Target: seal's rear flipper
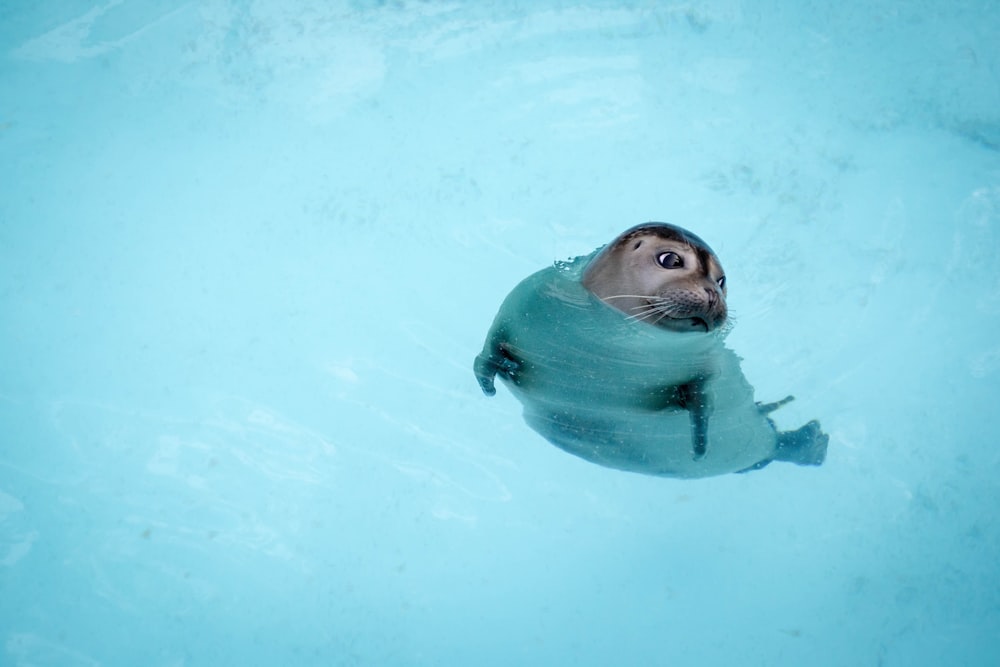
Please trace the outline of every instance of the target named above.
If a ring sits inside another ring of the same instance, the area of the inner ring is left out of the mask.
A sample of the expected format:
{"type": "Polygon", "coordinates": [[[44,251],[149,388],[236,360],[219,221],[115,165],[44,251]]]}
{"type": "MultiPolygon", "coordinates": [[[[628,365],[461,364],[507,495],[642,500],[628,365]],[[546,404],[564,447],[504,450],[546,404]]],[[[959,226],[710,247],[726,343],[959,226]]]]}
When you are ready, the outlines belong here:
{"type": "Polygon", "coordinates": [[[777,445],[774,460],[793,462],[800,465],[821,465],[825,459],[829,436],[822,431],[818,422],[814,420],[794,431],[782,432],[777,432],[777,445]]]}
{"type": "Polygon", "coordinates": [[[775,402],[765,404],[758,402],[756,404],[759,412],[763,415],[767,415],[790,402],[794,400],[794,396],[790,395],[785,397],[785,398],[775,402]]]}

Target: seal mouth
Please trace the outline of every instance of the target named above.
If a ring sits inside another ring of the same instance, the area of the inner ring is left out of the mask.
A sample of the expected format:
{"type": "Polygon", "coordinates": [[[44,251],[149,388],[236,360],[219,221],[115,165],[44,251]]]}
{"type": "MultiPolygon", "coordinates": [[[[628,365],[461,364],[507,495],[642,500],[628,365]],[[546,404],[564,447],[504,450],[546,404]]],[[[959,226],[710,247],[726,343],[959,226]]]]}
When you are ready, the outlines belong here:
{"type": "Polygon", "coordinates": [[[699,328],[706,332],[710,332],[711,328],[708,322],[704,319],[700,317],[693,317],[689,319],[693,328],[699,328]]]}
{"type": "Polygon", "coordinates": [[[708,333],[712,331],[714,327],[704,317],[675,317],[665,316],[658,320],[655,324],[661,327],[675,331],[681,332],[698,331],[696,332],[708,333]]]}

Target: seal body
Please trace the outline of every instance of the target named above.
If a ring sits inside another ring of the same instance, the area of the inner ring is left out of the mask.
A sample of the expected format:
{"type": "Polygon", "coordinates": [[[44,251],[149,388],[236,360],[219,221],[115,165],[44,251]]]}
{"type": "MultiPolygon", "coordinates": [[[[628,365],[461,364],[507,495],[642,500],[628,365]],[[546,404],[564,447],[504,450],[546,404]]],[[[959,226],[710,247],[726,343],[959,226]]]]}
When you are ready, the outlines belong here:
{"type": "MultiPolygon", "coordinates": [[[[825,456],[826,438],[815,421],[793,432],[779,433],[767,414],[782,403],[759,405],[739,366],[739,358],[724,345],[718,304],[705,295],[701,309],[675,310],[669,326],[659,326],[601,298],[585,285],[588,271],[611,245],[586,256],[541,270],[519,283],[503,302],[474,366],[479,385],[488,396],[495,393],[494,378],[498,375],[524,407],[524,417],[529,426],[557,446],[577,456],[608,467],[661,476],[696,478],[761,468],[774,459],[805,464],[820,464],[825,456]]],[[[706,276],[718,286],[718,279],[708,271],[706,276]]]]}

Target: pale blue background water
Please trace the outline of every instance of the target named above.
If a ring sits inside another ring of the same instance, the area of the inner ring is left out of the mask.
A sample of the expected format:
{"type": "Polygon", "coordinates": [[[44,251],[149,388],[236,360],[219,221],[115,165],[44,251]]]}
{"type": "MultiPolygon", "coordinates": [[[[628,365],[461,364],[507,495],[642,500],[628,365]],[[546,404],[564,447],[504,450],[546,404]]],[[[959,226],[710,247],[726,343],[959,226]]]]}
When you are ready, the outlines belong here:
{"type": "Polygon", "coordinates": [[[0,665],[1000,665],[1000,62],[1000,7],[981,1],[795,3],[775,1],[457,3],[274,0],[23,2],[0,7],[0,665]],[[713,244],[727,270],[736,326],[729,340],[762,401],[798,395],[775,416],[785,429],[818,417],[831,435],[828,461],[818,470],[777,464],[757,473],[690,482],[646,477],[596,467],[553,448],[526,427],[510,394],[482,397],[470,368],[501,298],[519,279],[554,260],[591,251],[627,227],[653,218],[687,226],[713,244]]]}

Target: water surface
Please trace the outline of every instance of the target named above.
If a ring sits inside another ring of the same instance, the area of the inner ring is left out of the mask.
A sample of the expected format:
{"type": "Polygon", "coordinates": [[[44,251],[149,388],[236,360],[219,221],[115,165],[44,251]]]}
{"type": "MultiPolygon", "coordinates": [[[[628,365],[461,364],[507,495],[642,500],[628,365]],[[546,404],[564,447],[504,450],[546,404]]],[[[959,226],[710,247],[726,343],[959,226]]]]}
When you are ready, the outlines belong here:
{"type": "Polygon", "coordinates": [[[104,3],[13,3],[0,10],[0,660],[13,665],[882,665],[986,665],[1000,661],[999,517],[1000,275],[1000,12],[991,2],[702,3],[508,3],[111,0],[104,3]],[[553,448],[522,423],[519,404],[502,388],[493,400],[482,397],[470,367],[502,298],[522,277],[557,260],[589,252],[632,225],[653,218],[683,225],[711,243],[726,268],[735,327],[728,340],[761,401],[798,396],[774,416],[784,429],[818,417],[832,438],[821,469],[773,465],[761,472],[692,481],[668,480],[603,469],[553,448]]]}

